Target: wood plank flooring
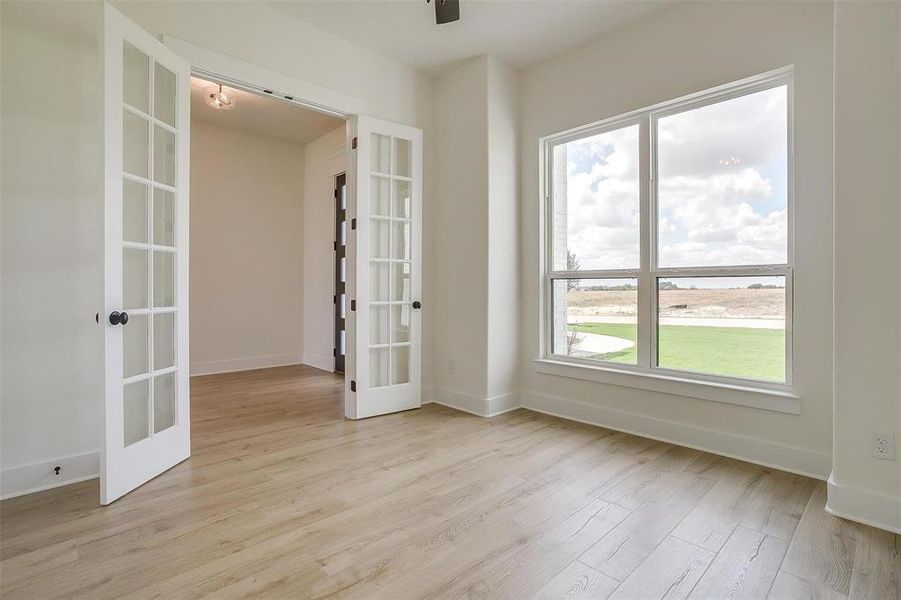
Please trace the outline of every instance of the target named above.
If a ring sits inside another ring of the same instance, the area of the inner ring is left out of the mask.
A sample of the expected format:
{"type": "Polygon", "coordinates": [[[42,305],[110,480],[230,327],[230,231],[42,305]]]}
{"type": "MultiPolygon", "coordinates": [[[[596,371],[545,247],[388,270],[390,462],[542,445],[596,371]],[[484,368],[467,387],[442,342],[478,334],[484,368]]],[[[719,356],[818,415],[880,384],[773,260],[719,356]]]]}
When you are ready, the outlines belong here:
{"type": "Polygon", "coordinates": [[[0,594],[5,598],[328,598],[632,598],[868,598],[901,598],[900,537],[825,514],[825,487],[822,482],[655,441],[520,410],[487,420],[438,406],[355,422],[343,420],[341,377],[306,367],[284,367],[233,374],[199,377],[192,381],[193,457],[108,507],[99,507],[98,481],[85,482],[0,503],[0,594]]]}

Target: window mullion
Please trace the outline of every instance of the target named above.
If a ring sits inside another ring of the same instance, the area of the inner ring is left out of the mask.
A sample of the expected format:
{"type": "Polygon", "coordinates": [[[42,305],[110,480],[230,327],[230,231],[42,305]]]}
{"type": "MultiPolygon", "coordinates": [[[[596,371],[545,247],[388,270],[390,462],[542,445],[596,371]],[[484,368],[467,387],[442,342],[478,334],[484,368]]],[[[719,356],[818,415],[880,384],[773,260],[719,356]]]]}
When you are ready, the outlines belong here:
{"type": "Polygon", "coordinates": [[[639,179],[641,183],[639,200],[640,210],[640,270],[638,282],[637,347],[637,362],[639,367],[650,368],[652,359],[654,327],[653,310],[653,279],[651,275],[653,258],[652,253],[652,204],[651,195],[653,183],[651,179],[651,137],[649,116],[643,115],[639,124],[639,179]]]}

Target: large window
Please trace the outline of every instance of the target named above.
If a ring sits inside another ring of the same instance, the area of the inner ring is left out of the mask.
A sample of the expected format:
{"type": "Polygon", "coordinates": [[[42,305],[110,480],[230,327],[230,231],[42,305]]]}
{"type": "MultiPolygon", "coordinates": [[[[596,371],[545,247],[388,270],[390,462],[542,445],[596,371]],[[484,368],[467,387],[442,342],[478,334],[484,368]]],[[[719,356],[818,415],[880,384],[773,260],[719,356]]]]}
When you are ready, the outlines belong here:
{"type": "Polygon", "coordinates": [[[791,236],[791,75],[780,74],[701,94],[549,138],[545,141],[547,217],[546,301],[547,309],[545,354],[553,360],[706,380],[779,387],[790,384],[791,236]]]}

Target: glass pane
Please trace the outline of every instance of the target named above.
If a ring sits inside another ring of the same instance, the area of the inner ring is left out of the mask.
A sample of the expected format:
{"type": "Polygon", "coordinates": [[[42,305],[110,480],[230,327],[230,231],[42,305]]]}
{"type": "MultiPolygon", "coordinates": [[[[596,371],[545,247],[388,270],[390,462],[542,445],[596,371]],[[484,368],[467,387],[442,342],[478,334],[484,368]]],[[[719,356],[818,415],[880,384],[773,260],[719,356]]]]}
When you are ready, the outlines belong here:
{"type": "Polygon", "coordinates": [[[378,348],[374,349],[370,349],[370,359],[369,370],[370,388],[382,387],[389,384],[389,348],[378,348]]]}
{"type": "Polygon", "coordinates": [[[381,219],[371,219],[370,240],[370,258],[389,258],[389,249],[390,221],[381,219]]]}
{"type": "Polygon", "coordinates": [[[408,219],[412,218],[412,182],[400,180],[394,180],[394,199],[393,216],[397,218],[403,218],[408,219]]]}
{"type": "Polygon", "coordinates": [[[410,327],[411,309],[409,305],[406,304],[402,305],[391,305],[392,314],[391,323],[391,343],[410,342],[410,327]]]}
{"type": "Polygon", "coordinates": [[[371,176],[370,189],[370,210],[372,215],[390,216],[390,179],[383,177],[371,176]]]}
{"type": "Polygon", "coordinates": [[[639,126],[636,124],[555,146],[553,152],[552,194],[553,202],[553,256],[554,270],[563,271],[639,268],[640,234],[639,126]]]}
{"type": "Polygon", "coordinates": [[[389,305],[376,305],[370,307],[370,334],[369,345],[389,344],[389,305]]]}
{"type": "Polygon", "coordinates": [[[637,279],[559,279],[553,281],[553,354],[626,364],[637,364],[637,325],[638,291],[637,279]]]}
{"type": "Polygon", "coordinates": [[[157,125],[154,128],[154,181],[168,185],[175,186],[176,157],[176,142],[174,133],[157,125]]]}
{"type": "Polygon", "coordinates": [[[412,248],[411,231],[412,224],[410,222],[398,221],[392,221],[393,232],[392,253],[391,258],[398,259],[410,260],[412,248]]]}
{"type": "Polygon", "coordinates": [[[123,248],[123,304],[125,309],[144,308],[148,307],[148,278],[149,268],[148,264],[149,254],[146,250],[130,248],[123,248]]]}
{"type": "Polygon", "coordinates": [[[128,323],[123,326],[123,377],[128,378],[146,373],[150,371],[149,356],[149,346],[148,317],[144,315],[129,315],[128,323]]]}
{"type": "Polygon", "coordinates": [[[154,261],[153,270],[153,303],[154,307],[175,307],[175,260],[176,254],[173,252],[155,251],[153,261],[154,261]]]}
{"type": "Polygon", "coordinates": [[[338,299],[339,313],[339,318],[343,319],[346,318],[346,294],[340,294],[338,299]]]}
{"type": "Polygon", "coordinates": [[[176,75],[160,64],[156,63],[155,68],[154,91],[154,116],[164,122],[174,127],[176,124],[176,75]]]}
{"type": "Polygon", "coordinates": [[[153,243],[158,245],[175,246],[175,194],[166,190],[154,188],[153,211],[153,243]]]}
{"type": "Polygon", "coordinates": [[[345,346],[346,341],[344,336],[346,335],[345,330],[342,329],[339,333],[339,343],[338,354],[342,356],[346,355],[345,346]]]}
{"type": "Polygon", "coordinates": [[[175,313],[162,313],[153,316],[154,339],[154,359],[153,366],[154,370],[159,370],[174,366],[175,362],[176,317],[175,313]]]}
{"type": "Polygon", "coordinates": [[[147,243],[148,198],[148,186],[128,179],[123,179],[123,239],[127,241],[147,243]]]}
{"type": "Polygon", "coordinates": [[[391,173],[390,166],[391,140],[389,136],[373,133],[371,135],[371,171],[379,173],[387,174],[391,173]]]}
{"type": "Polygon", "coordinates": [[[149,57],[126,42],[123,49],[124,102],[129,105],[146,113],[149,113],[149,72],[149,57]]]}
{"type": "Polygon", "coordinates": [[[123,168],[125,172],[147,179],[149,172],[149,122],[141,117],[125,110],[123,117],[123,168]]]}
{"type": "Polygon", "coordinates": [[[346,257],[341,257],[340,262],[340,272],[339,274],[340,278],[340,282],[346,282],[346,257]]]}
{"type": "Polygon", "coordinates": [[[659,265],[667,267],[785,263],[787,259],[787,87],[782,86],[661,118],[658,122],[658,175],[659,265]]]}
{"type": "Polygon", "coordinates": [[[398,138],[394,138],[395,158],[395,170],[393,174],[406,177],[412,177],[412,143],[408,140],[398,138]]]}
{"type": "Polygon", "coordinates": [[[786,300],[785,277],[718,277],[658,279],[658,352],[657,363],[660,367],[758,380],[785,381],[785,312],[786,300]]]}
{"type": "Polygon", "coordinates": [[[174,372],[154,377],[154,391],[153,402],[154,406],[153,425],[153,429],[154,433],[158,433],[174,425],[176,421],[176,373],[174,372]]]}
{"type": "Polygon", "coordinates": [[[346,221],[341,221],[340,226],[340,234],[338,242],[340,246],[346,246],[346,221]]]}
{"type": "Polygon", "coordinates": [[[411,301],[411,263],[391,263],[391,301],[411,301]]]}
{"type": "Polygon", "coordinates": [[[391,347],[392,356],[391,365],[391,384],[400,384],[409,383],[409,346],[391,347]]]}
{"type": "Polygon", "coordinates": [[[149,436],[149,380],[138,381],[124,386],[123,393],[123,415],[124,445],[128,446],[149,436]]]}
{"type": "Polygon", "coordinates": [[[389,301],[389,263],[381,262],[370,263],[370,301],[389,301]]]}

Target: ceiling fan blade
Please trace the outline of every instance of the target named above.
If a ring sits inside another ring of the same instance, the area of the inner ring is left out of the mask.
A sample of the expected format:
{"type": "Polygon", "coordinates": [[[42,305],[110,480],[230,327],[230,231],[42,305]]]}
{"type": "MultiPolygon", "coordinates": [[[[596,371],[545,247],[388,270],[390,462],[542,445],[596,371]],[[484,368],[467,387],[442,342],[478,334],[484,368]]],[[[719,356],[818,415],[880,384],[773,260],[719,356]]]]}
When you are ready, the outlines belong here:
{"type": "Polygon", "coordinates": [[[459,0],[435,0],[436,17],[436,21],[439,25],[456,21],[460,19],[460,11],[459,0]]]}

